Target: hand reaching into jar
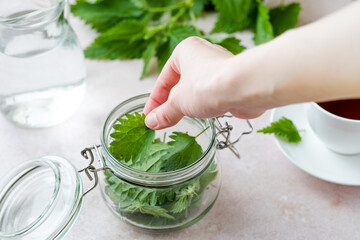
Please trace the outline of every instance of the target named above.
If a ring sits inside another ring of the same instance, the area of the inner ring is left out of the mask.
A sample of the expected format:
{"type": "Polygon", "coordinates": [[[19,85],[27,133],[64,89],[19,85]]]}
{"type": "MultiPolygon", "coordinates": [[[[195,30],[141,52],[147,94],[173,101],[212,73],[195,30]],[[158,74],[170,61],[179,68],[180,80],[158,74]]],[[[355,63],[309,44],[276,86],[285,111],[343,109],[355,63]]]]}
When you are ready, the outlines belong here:
{"type": "Polygon", "coordinates": [[[254,118],[259,116],[268,109],[294,103],[313,101],[322,101],[355,98],[360,98],[360,13],[360,2],[358,1],[318,21],[300,28],[289,31],[270,42],[253,48],[235,56],[223,48],[197,37],[191,37],[183,41],[177,46],[161,72],[144,110],[147,126],[153,129],[162,129],[176,124],[184,116],[203,118],[215,117],[228,112],[239,118],[254,118]]]}

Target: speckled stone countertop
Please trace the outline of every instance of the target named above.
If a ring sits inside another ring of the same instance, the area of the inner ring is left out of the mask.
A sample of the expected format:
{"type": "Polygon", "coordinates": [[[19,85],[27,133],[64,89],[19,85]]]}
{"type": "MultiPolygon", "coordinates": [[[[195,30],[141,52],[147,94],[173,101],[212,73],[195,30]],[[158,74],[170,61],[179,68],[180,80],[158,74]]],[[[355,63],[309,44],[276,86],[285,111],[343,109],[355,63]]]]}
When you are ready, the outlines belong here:
{"type": "MultiPolygon", "coordinates": [[[[360,209],[360,188],[339,185],[326,182],[313,177],[294,166],[280,151],[275,143],[273,136],[255,133],[245,137],[237,146],[241,154],[241,160],[237,159],[228,149],[220,152],[223,175],[220,196],[212,209],[201,221],[181,231],[158,235],[153,235],[136,231],[120,221],[107,209],[98,190],[87,195],[79,217],[65,239],[69,240],[90,239],[231,239],[328,239],[360,239],[359,223],[360,209]]],[[[79,169],[86,164],[80,155],[82,149],[99,142],[100,130],[105,119],[112,108],[121,102],[133,96],[152,91],[156,73],[139,82],[142,65],[141,60],[121,61],[87,61],[87,93],[80,109],[71,119],[55,127],[35,130],[16,127],[0,115],[0,176],[4,175],[9,169],[26,160],[46,155],[57,155],[69,160],[79,169]]],[[[76,18],[71,18],[71,22],[80,39],[82,45],[85,46],[90,43],[96,34],[76,18]]],[[[252,122],[255,129],[260,129],[269,123],[270,111],[252,122]]],[[[211,28],[213,16],[200,20],[200,25],[207,29],[211,28]]],[[[250,32],[241,34],[245,45],[252,47],[250,32]]],[[[320,1],[334,4],[335,9],[339,1],[320,1]]],[[[305,10],[311,1],[303,1],[305,10]]],[[[240,121],[234,121],[235,128],[240,126],[240,121]]]]}

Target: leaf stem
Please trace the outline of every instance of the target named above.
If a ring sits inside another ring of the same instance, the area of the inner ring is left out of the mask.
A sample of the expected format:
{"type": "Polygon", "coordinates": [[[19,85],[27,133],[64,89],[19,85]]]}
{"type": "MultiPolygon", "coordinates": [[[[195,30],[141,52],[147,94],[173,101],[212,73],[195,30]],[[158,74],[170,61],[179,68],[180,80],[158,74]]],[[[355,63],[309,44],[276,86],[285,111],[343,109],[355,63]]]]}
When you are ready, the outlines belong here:
{"type": "Polygon", "coordinates": [[[165,144],[167,133],[167,132],[164,132],[163,141],[165,144]]]}
{"type": "Polygon", "coordinates": [[[208,126],[198,134],[195,136],[195,139],[202,134],[207,130],[209,129],[209,126],[208,126]]]}
{"type": "Polygon", "coordinates": [[[177,9],[182,8],[185,4],[187,2],[183,1],[185,2],[181,2],[175,5],[171,5],[166,7],[150,8],[148,8],[148,12],[153,13],[165,12],[168,11],[177,9]]]}
{"type": "Polygon", "coordinates": [[[173,23],[177,21],[185,12],[186,9],[185,8],[181,8],[177,14],[170,19],[169,23],[171,22],[173,23]]]}
{"type": "Polygon", "coordinates": [[[199,29],[198,30],[197,19],[193,10],[191,9],[190,8],[189,14],[192,22],[196,30],[198,36],[202,36],[202,35],[199,29]]]}

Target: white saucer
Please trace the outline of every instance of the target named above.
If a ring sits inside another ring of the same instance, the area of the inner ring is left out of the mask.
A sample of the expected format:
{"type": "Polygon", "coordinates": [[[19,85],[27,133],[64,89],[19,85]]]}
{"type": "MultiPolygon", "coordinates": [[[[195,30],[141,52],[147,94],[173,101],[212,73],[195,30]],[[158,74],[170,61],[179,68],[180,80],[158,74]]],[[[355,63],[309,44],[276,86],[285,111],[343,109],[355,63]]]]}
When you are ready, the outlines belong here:
{"type": "Polygon", "coordinates": [[[299,130],[305,130],[300,133],[302,139],[301,143],[293,144],[275,138],[278,146],[288,159],[301,169],[310,174],[321,179],[338,184],[360,186],[360,155],[341,155],[333,152],[325,147],[314,134],[307,121],[306,108],[309,103],[299,104],[291,105],[279,108],[273,110],[271,116],[271,121],[277,121],[283,116],[293,121],[293,122],[299,130]]]}

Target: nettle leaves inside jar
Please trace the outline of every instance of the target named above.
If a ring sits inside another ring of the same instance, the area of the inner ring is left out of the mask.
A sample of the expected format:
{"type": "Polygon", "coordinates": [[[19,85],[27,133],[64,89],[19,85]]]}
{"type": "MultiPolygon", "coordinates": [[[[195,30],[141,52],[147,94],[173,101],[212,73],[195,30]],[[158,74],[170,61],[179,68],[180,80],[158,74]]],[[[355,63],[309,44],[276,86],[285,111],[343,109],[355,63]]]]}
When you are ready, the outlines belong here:
{"type": "MultiPolygon", "coordinates": [[[[129,183],[118,178],[109,171],[105,172],[105,181],[107,185],[105,188],[105,192],[114,203],[119,206],[117,210],[121,216],[125,216],[135,222],[151,226],[157,226],[180,223],[187,219],[190,209],[194,208],[196,209],[201,202],[202,195],[207,188],[217,176],[216,164],[212,163],[201,175],[185,183],[161,189],[145,187],[129,183]]],[[[166,138],[166,132],[162,138],[155,138],[155,131],[148,128],[145,124],[145,115],[137,113],[134,114],[126,114],[126,118],[118,119],[119,124],[113,125],[114,132],[110,135],[114,140],[110,143],[109,152],[120,162],[129,167],[144,172],[157,173],[174,171],[190,165],[199,159],[203,153],[202,147],[195,140],[209,128],[209,126],[193,137],[187,133],[181,132],[174,132],[166,138]]]]}

